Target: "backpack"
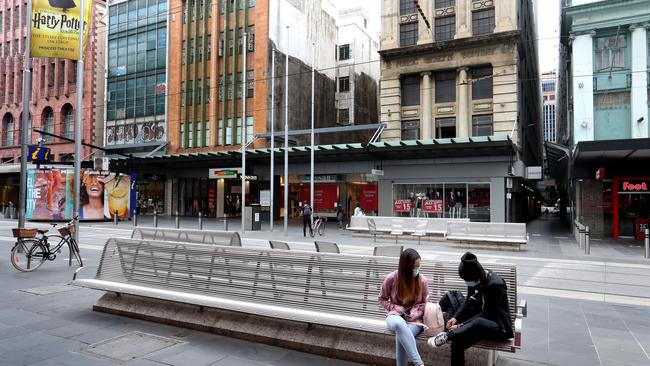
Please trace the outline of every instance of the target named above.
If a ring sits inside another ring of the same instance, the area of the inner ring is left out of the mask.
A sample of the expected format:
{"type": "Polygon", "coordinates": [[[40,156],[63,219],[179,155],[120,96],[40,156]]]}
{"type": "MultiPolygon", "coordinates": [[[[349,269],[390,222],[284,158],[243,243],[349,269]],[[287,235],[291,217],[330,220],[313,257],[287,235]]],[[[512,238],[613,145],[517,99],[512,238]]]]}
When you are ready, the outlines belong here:
{"type": "Polygon", "coordinates": [[[311,208],[309,207],[304,207],[303,210],[303,216],[310,216],[311,214],[311,208]]]}
{"type": "Polygon", "coordinates": [[[440,307],[443,313],[443,317],[445,323],[454,316],[456,312],[462,305],[466,300],[463,294],[459,291],[453,290],[445,293],[439,302],[440,307]]]}

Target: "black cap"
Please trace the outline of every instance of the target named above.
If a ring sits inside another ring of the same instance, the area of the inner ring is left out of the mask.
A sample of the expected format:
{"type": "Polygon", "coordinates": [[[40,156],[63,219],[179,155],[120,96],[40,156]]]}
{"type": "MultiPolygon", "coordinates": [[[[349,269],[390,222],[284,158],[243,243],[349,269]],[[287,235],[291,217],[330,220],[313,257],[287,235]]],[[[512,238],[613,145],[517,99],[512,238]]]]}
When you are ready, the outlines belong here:
{"type": "Polygon", "coordinates": [[[478,262],[477,258],[474,254],[470,252],[466,252],[462,257],[458,269],[459,276],[466,281],[471,281],[480,280],[484,272],[482,265],[478,262]]]}

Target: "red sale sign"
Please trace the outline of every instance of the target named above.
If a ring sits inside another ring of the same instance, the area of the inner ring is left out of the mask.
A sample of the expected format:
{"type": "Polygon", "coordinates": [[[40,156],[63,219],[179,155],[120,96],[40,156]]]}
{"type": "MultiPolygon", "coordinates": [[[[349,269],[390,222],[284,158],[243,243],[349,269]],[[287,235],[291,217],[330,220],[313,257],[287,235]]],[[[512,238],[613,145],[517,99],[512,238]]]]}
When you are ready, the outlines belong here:
{"type": "Polygon", "coordinates": [[[412,200],[408,199],[397,199],[399,200],[394,200],[393,205],[393,212],[410,212],[413,206],[412,200]]]}
{"type": "Polygon", "coordinates": [[[425,212],[432,213],[442,213],[443,211],[443,201],[441,200],[425,200],[424,202],[423,209],[425,212]]]}

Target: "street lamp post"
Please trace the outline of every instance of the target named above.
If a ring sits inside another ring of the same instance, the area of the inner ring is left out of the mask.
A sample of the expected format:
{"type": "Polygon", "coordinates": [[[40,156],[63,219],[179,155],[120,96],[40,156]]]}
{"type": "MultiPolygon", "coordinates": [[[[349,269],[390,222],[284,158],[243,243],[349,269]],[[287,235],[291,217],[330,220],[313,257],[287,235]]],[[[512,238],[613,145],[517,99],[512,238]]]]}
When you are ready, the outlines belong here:
{"type": "Polygon", "coordinates": [[[242,194],[241,207],[241,232],[245,233],[245,214],[246,192],[246,152],[247,138],[246,134],[247,130],[246,109],[247,75],[246,77],[247,69],[247,33],[243,32],[243,43],[242,73],[242,108],[241,143],[242,165],[241,190],[242,194]]]}
{"type": "Polygon", "coordinates": [[[77,99],[75,127],[74,165],[74,202],[73,217],[74,223],[77,228],[74,233],[74,238],[78,243],[79,229],[78,231],[79,217],[79,209],[80,205],[79,198],[80,193],[81,171],[81,148],[82,140],[83,96],[84,81],[83,74],[83,61],[84,44],[83,39],[85,24],[84,9],[85,1],[79,1],[80,7],[79,45],[77,69],[77,86],[76,95],[77,99]]]}
{"type": "Polygon", "coordinates": [[[271,139],[270,146],[271,150],[270,155],[270,231],[273,232],[274,228],[274,142],[275,138],[274,133],[275,111],[275,55],[276,51],[275,48],[272,48],[272,60],[271,83],[271,118],[270,126],[271,132],[271,139]]]}
{"type": "MultiPolygon", "coordinates": [[[[18,206],[18,228],[25,228],[27,178],[27,165],[28,145],[31,141],[28,141],[29,131],[30,127],[28,127],[30,119],[29,104],[32,83],[30,51],[31,35],[31,22],[28,22],[25,43],[24,68],[23,77],[22,114],[20,142],[21,146],[20,173],[19,201],[18,206]]],[[[27,0],[26,16],[31,17],[32,7],[32,0],[27,0]]]]}
{"type": "Polygon", "coordinates": [[[285,51],[286,52],[285,69],[286,76],[285,79],[285,107],[284,130],[284,206],[284,236],[288,236],[288,216],[289,212],[288,201],[289,190],[288,171],[288,150],[289,146],[288,133],[289,123],[288,125],[289,111],[288,105],[289,83],[288,81],[289,77],[289,34],[290,27],[286,26],[287,47],[285,51]]]}

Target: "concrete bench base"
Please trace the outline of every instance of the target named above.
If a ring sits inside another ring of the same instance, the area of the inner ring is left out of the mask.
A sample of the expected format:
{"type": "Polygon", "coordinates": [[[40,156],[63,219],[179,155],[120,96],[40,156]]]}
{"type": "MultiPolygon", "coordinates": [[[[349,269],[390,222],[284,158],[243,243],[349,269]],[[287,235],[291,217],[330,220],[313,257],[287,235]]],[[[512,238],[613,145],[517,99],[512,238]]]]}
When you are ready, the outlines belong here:
{"type": "MultiPolygon", "coordinates": [[[[433,235],[421,236],[421,241],[422,245],[440,244],[469,249],[485,249],[505,251],[521,251],[521,244],[508,242],[486,241],[479,240],[475,241],[469,240],[448,240],[442,235],[435,236],[433,235]]],[[[398,236],[398,242],[409,240],[417,242],[419,237],[405,234],[398,236]]],[[[376,238],[380,239],[395,240],[395,235],[390,235],[386,234],[377,234],[376,238]]],[[[356,232],[351,235],[357,237],[372,238],[373,235],[361,232],[356,232]]]]}
{"type": "MultiPolygon", "coordinates": [[[[223,310],[130,295],[108,292],[101,297],[92,308],[96,311],[125,316],[207,332],[295,350],[369,365],[390,366],[395,365],[395,338],[388,334],[371,333],[349,329],[261,317],[256,315],[223,310]]],[[[449,365],[449,347],[445,346],[437,349],[432,349],[420,340],[417,345],[426,365],[449,365]]],[[[466,365],[477,366],[494,365],[496,361],[496,351],[477,348],[471,348],[466,351],[466,365]]]]}

